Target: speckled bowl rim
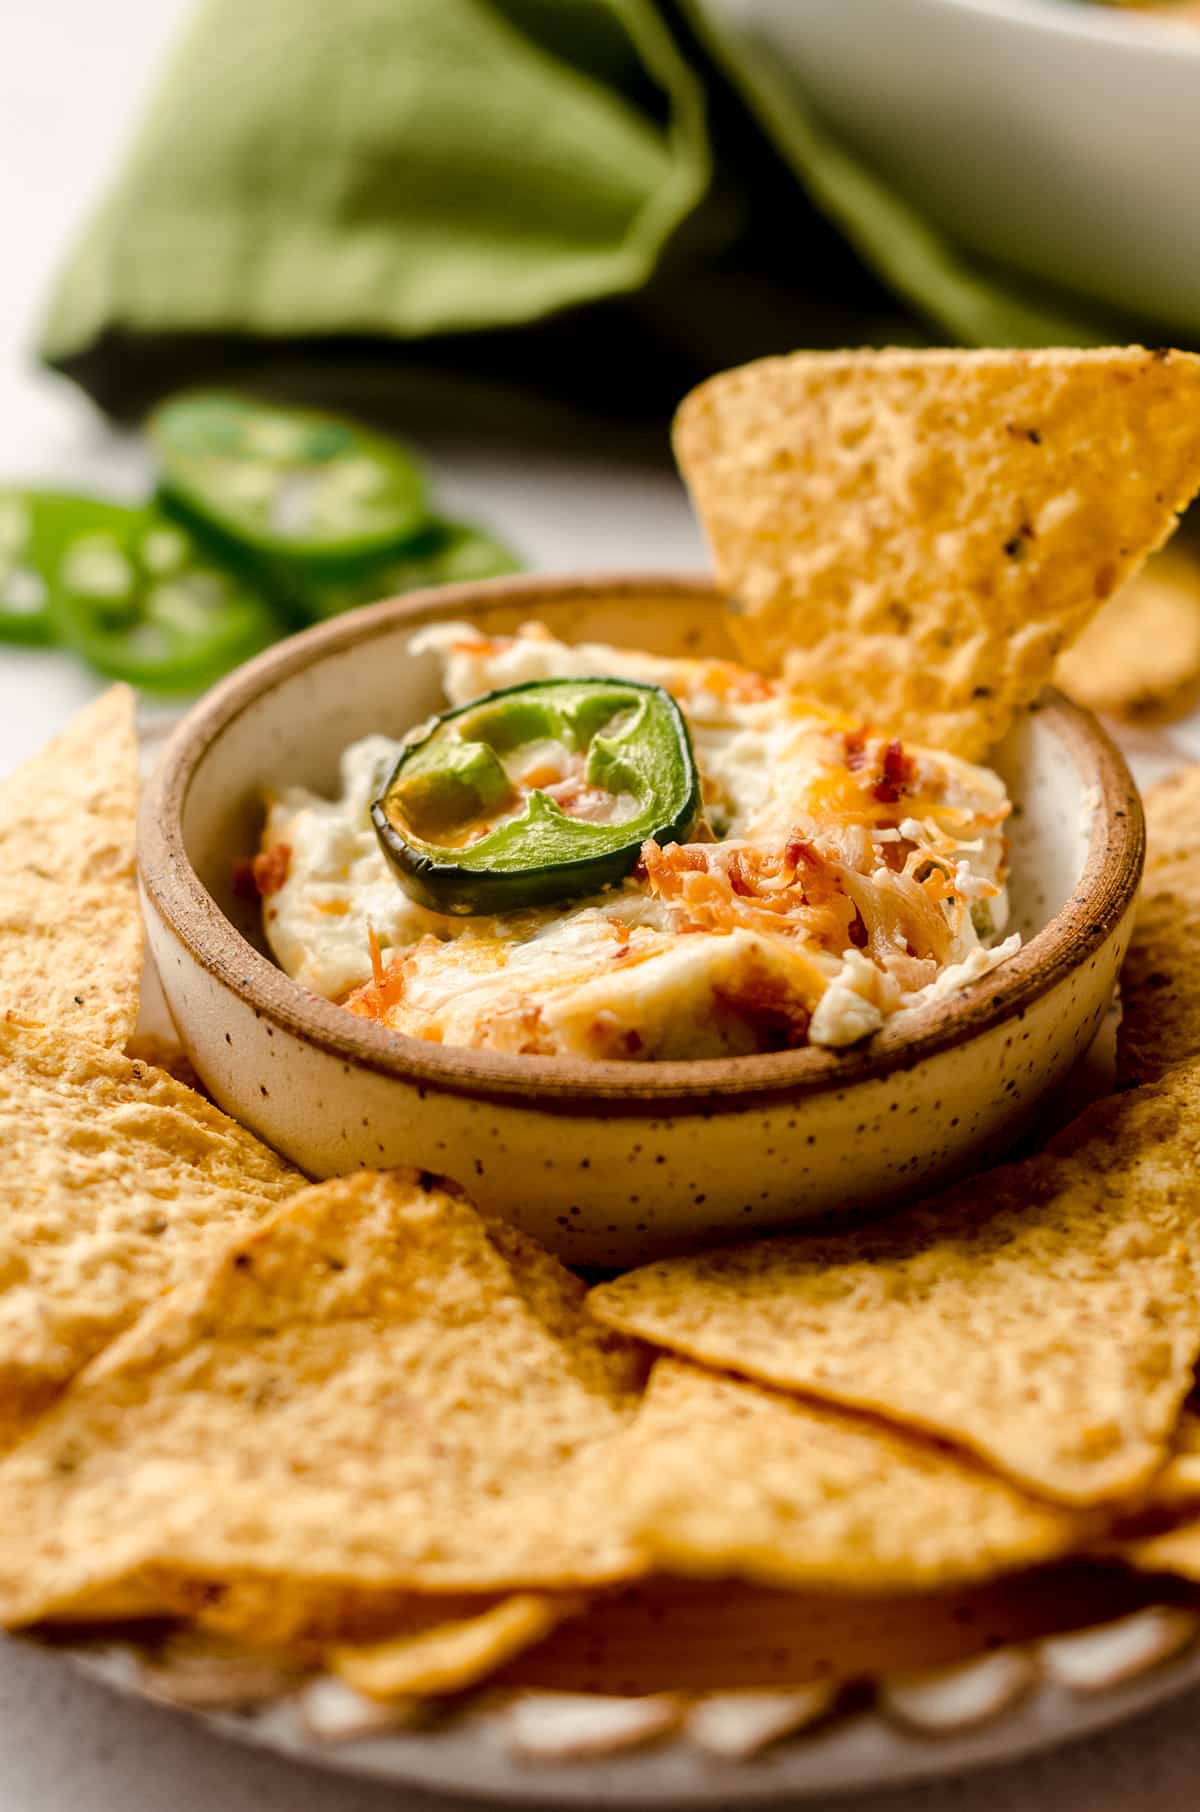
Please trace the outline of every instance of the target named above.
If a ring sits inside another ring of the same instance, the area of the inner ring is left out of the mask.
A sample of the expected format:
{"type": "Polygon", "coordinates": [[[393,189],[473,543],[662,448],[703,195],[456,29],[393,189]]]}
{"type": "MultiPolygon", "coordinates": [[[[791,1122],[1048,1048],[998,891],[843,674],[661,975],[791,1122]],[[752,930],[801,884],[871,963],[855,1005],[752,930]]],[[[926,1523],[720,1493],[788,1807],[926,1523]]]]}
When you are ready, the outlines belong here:
{"type": "Polygon", "coordinates": [[[143,793],[138,829],[139,870],[149,904],[201,966],[271,1023],[344,1062],[408,1082],[483,1099],[519,1099],[544,1111],[577,1112],[591,1102],[607,1115],[742,1111],[759,1099],[802,1098],[883,1078],[1015,1020],[1101,948],[1134,903],[1144,860],[1144,824],[1138,790],[1120,753],[1092,715],[1050,688],[1037,705],[1099,799],[1087,856],[1077,889],[1050,922],[1009,960],[957,995],[911,1012],[864,1043],[839,1052],[817,1047],[763,1055],[641,1064],[505,1054],[439,1045],[398,1034],[306,992],[250,944],[227,919],[190,864],[181,827],[191,778],[215,741],[284,679],[408,624],[463,618],[485,621],[491,612],[526,604],[533,615],[548,602],[590,604],[648,592],[716,608],[721,596],[703,575],[652,572],[577,576],[525,575],[426,590],[365,607],[300,633],[248,662],[203,698],[179,723],[143,793]]]}

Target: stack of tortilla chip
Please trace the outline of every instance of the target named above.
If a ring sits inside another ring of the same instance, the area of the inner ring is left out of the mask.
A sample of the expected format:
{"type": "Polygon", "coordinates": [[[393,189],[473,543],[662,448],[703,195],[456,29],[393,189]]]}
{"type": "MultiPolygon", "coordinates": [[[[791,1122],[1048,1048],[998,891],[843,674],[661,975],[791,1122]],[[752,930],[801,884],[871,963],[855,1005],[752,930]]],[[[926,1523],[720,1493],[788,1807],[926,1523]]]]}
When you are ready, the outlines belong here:
{"type": "MultiPolygon", "coordinates": [[[[529,1651],[579,1675],[611,1641],[614,1594],[644,1579],[626,1615],[631,1643],[649,1603],[678,1620],[680,1599],[659,1582],[667,1572],[755,1582],[751,1589],[705,1588],[725,1604],[725,1675],[747,1682],[814,1665],[795,1633],[819,1613],[826,1661],[861,1669],[865,1627],[878,1629],[879,1653],[944,1658],[1004,1629],[993,1581],[1073,1554],[1108,1526],[1104,1518],[1038,1497],[949,1443],[667,1358],[649,1370],[646,1348],[587,1313],[583,1285],[525,1237],[482,1217],[464,1196],[428,1177],[365,1173],[312,1188],[181,1081],[117,1050],[134,1021],[79,1017],[103,964],[106,999],[136,1001],[140,941],[127,857],[133,806],[131,699],[114,692],[56,747],[15,778],[0,813],[15,823],[33,795],[73,848],[106,846],[129,935],[89,940],[87,889],[63,902],[80,952],[71,994],[24,995],[0,1028],[0,1190],[6,1203],[0,1288],[0,1422],[9,1451],[0,1464],[0,1617],[6,1625],[168,1615],[303,1668],[321,1662],[372,1697],[454,1692],[529,1651]],[[762,1586],[785,1589],[767,1600],[787,1637],[768,1663],[761,1639],[762,1586]],[[80,733],[89,739],[92,789],[72,804],[70,786],[80,733]],[[864,1602],[840,1634],[830,1593],[864,1602]],[[980,1593],[976,1625],[961,1611],[980,1593]]],[[[711,1615],[692,1587],[685,1622],[711,1615]]]]}
{"type": "Polygon", "coordinates": [[[1183,769],[1147,790],[1144,801],[1147,829],[1147,859],[1135,926],[1121,981],[1123,1012],[1118,1045],[1118,1066],[1123,1081],[1143,1082],[1157,1078],[1173,1066],[1200,1057],[1200,765],[1183,769]]]}
{"type": "MultiPolygon", "coordinates": [[[[131,696],[116,689],[0,789],[9,895],[0,910],[0,1623],[172,1618],[199,1644],[234,1645],[257,1682],[328,1668],[370,1699],[458,1692],[485,1677],[614,1693],[825,1682],[939,1662],[1146,1603],[1153,1568],[1200,1580],[1200,1420],[1188,1405],[1200,1343],[1200,990],[1191,984],[1200,862],[1200,785],[1194,772],[1150,800],[1153,860],[1127,977],[1123,1092],[1091,1108],[1039,1155],[971,1180],[882,1224],[835,1237],[774,1239],[647,1266],[592,1289],[439,1178],[364,1172],[313,1186],[165,1069],[124,1053],[135,1023],[142,938],[131,862],[135,760],[131,696]]],[[[680,418],[680,449],[756,653],[790,653],[799,681],[975,754],[1048,677],[1062,642],[1162,538],[1200,480],[1200,361],[1135,353],[893,356],[771,362],[705,387],[680,418]]]]}
{"type": "Polygon", "coordinates": [[[62,735],[0,785],[0,836],[6,863],[0,890],[0,1228],[0,1443],[12,1441],[97,1352],[235,1233],[253,1226],[300,1185],[296,1173],[202,1097],[152,1066],[122,1055],[137,1020],[142,954],[142,924],[134,870],[134,824],[138,783],[133,694],[118,686],[82,713],[62,735]]]}

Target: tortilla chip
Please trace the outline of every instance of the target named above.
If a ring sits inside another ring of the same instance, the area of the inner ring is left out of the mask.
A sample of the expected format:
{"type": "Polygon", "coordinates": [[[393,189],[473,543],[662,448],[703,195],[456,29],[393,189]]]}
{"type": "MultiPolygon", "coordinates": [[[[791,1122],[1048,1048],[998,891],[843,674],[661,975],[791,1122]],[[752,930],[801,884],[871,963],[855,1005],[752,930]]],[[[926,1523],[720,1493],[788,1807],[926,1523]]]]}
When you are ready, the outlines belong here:
{"type": "Polygon", "coordinates": [[[143,953],[143,924],[135,887],[117,882],[65,885],[18,875],[0,881],[0,1005],[27,1020],[64,1029],[107,1048],[121,1049],[137,1022],[143,953]]]}
{"type": "Polygon", "coordinates": [[[184,1050],[175,1040],[151,1031],[137,1033],[126,1042],[125,1055],[165,1072],[194,1092],[207,1095],[206,1091],[184,1050]]]}
{"type": "Polygon", "coordinates": [[[137,756],[133,692],[118,684],[77,714],[60,735],[0,782],[0,842],[6,875],[19,871],[64,884],[116,882],[128,879],[134,870],[133,825],[137,807],[137,756]]]}
{"type": "Polygon", "coordinates": [[[620,1593],[597,1598],[588,1610],[503,1667],[493,1685],[616,1694],[792,1687],[818,1680],[848,1681],[949,1663],[1000,1646],[1113,1619],[1148,1602],[1154,1588],[1118,1567],[1070,1562],[980,1585],[920,1593],[836,1593],[654,1578],[620,1593]]]}
{"type": "Polygon", "coordinates": [[[1188,710],[1200,690],[1200,556],[1177,541],[1157,555],[1102,606],[1075,643],[1060,656],[1055,682],[1078,702],[1095,711],[1143,723],[1164,723],[1188,710]]]}
{"type": "Polygon", "coordinates": [[[185,1279],[234,1232],[250,1228],[303,1180],[248,1132],[165,1074],[56,1031],[0,1020],[0,1440],[12,1434],[61,1390],[71,1377],[165,1289],[185,1279]]]}
{"type": "Polygon", "coordinates": [[[1121,977],[1122,1018],[1118,1034],[1118,1074],[1124,1082],[1152,1082],[1170,1068],[1200,1055],[1200,767],[1197,763],[1148,788],[1144,796],[1147,832],[1147,859],[1134,928],[1121,977]]]}
{"type": "Polygon", "coordinates": [[[1121,347],[1088,351],[870,351],[768,358],[715,377],[687,397],[677,417],[674,446],[713,551],[718,580],[742,612],[731,627],[747,660],[785,674],[796,689],[840,711],[876,720],[926,744],[978,758],[1002,737],[1014,714],[1040,692],[1065,644],[1171,532],[1177,515],[1200,487],[1200,358],[1121,347]]]}
{"type": "Polygon", "coordinates": [[[873,1592],[919,1589],[980,1580],[1059,1558],[1096,1533],[1096,1519],[1038,1502],[954,1450],[867,1417],[810,1403],[671,1359],[655,1365],[625,1472],[630,1523],[638,1541],[662,1570],[689,1575],[739,1578],[763,1584],[873,1592]]]}
{"type": "Polygon", "coordinates": [[[605,1453],[634,1414],[644,1364],[636,1348],[596,1327],[582,1312],[583,1286],[524,1236],[487,1225],[465,1199],[407,1173],[361,1173],[302,1191],[258,1231],[230,1246],[213,1269],[159,1304],[91,1367],[0,1466],[0,1621],[19,1624],[65,1611],[83,1592],[153,1571],[187,1582],[272,1581],[281,1601],[297,1592],[315,1617],[322,1595],[566,1587],[636,1575],[644,1563],[617,1526],[605,1453]]]}
{"type": "Polygon", "coordinates": [[[373,1646],[338,1646],[326,1657],[330,1668],[354,1689],[371,1698],[386,1699],[415,1694],[442,1694],[460,1691],[481,1681],[510,1659],[545,1638],[559,1623],[583,1610],[586,1601],[580,1597],[518,1594],[503,1599],[472,1618],[456,1621],[427,1622],[373,1646]]]}
{"type": "Polygon", "coordinates": [[[1152,1510],[1176,1512],[1190,1507],[1200,1512],[1200,1414],[1194,1409],[1184,1409],[1174,1434],[1171,1453],[1165,1465],[1153,1481],[1149,1496],[1149,1505],[1152,1510]]]}
{"type": "Polygon", "coordinates": [[[1160,1084],[1095,1103],[1039,1157],[988,1172],[889,1220],[837,1236],[780,1238],[647,1266],[594,1289],[588,1303],[599,1320],[698,1360],[919,1427],[961,1444],[1037,1494],[1069,1505],[1101,1504],[1142,1490],[1165,1460],[1200,1342],[1200,1070],[1177,1069],[1160,1084]]]}
{"type": "MultiPolygon", "coordinates": [[[[1200,1584],[1200,1516],[1188,1516],[1157,1533],[1135,1537],[1119,1544],[1115,1550],[1126,1564],[1143,1573],[1165,1575],[1200,1584]]],[[[1184,1507],[1180,1502],[1159,1504],[1156,1497],[1154,1506],[1179,1510],[1184,1507]]]]}
{"type": "Polygon", "coordinates": [[[62,734],[0,783],[0,1006],[41,1023],[59,1025],[106,1046],[121,1047],[136,1025],[144,930],[136,885],[134,839],[138,776],[133,693],[118,685],[77,715],[62,734]]]}
{"type": "Polygon", "coordinates": [[[291,1696],[306,1682],[306,1668],[294,1656],[247,1652],[230,1645],[223,1645],[198,1632],[185,1628],[171,1631],[138,1668],[138,1684],[143,1693],[154,1699],[200,1711],[243,1710],[253,1705],[268,1705],[291,1696]]]}

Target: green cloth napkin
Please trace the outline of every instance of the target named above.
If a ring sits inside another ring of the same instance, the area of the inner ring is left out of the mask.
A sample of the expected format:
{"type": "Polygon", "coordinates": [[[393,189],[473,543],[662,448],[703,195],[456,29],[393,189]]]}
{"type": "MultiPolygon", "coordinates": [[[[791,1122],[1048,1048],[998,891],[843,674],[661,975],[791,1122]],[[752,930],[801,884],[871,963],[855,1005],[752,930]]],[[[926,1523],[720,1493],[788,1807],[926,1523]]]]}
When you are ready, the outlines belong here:
{"type": "MultiPolygon", "coordinates": [[[[698,0],[655,6],[648,0],[202,0],[110,195],[68,259],[52,298],[40,352],[115,410],[206,371],[206,346],[303,344],[309,354],[357,338],[463,347],[461,336],[495,335],[631,296],[649,305],[660,337],[671,338],[672,309],[695,315],[711,273],[737,271],[758,199],[726,128],[731,95],[790,175],[775,193],[776,236],[819,246],[831,222],[856,261],[940,336],[985,343],[1083,342],[1111,336],[1084,312],[1045,304],[1013,280],[982,271],[816,125],[793,86],[715,24],[698,0]]],[[[789,298],[773,344],[803,344],[808,318],[837,312],[839,339],[877,338],[878,301],[858,319],[824,289],[824,255],[788,264],[789,298]]]]}

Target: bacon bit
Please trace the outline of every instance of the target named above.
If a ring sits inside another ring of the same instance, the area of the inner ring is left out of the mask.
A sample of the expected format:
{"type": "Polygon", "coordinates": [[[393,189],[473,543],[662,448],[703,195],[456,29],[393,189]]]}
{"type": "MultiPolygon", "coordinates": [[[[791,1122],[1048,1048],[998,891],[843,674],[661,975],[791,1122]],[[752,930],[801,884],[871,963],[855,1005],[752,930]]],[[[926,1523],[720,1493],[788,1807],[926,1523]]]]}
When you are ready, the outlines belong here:
{"type": "Polygon", "coordinates": [[[845,752],[845,766],[852,772],[858,772],[865,764],[867,759],[866,748],[867,738],[865,728],[843,733],[843,741],[845,752]]]}
{"type": "Polygon", "coordinates": [[[809,1004],[795,995],[782,977],[752,961],[743,973],[726,984],[716,985],[713,990],[714,1005],[732,1012],[752,1024],[758,1050],[792,1049],[807,1044],[812,1014],[809,1004]]]}
{"type": "Polygon", "coordinates": [[[845,948],[854,908],[841,881],[841,865],[824,857],[804,836],[793,835],[781,849],[763,849],[747,844],[659,847],[651,841],[642,847],[641,867],[650,893],[671,906],[675,933],[695,932],[726,933],[740,927],[768,934],[809,938],[839,955],[845,948]]]}
{"type": "Polygon", "coordinates": [[[280,843],[248,860],[243,859],[233,863],[232,882],[235,893],[242,898],[267,898],[281,890],[288,878],[292,853],[291,845],[280,843]]]}
{"type": "Polygon", "coordinates": [[[882,776],[873,789],[873,796],[882,803],[895,803],[903,793],[908,790],[915,776],[915,765],[911,757],[907,755],[898,739],[893,739],[885,748],[882,766],[882,776]]]}
{"type": "Polygon", "coordinates": [[[899,739],[893,739],[884,746],[881,757],[877,753],[881,738],[872,737],[869,724],[851,731],[844,731],[841,736],[845,767],[850,773],[858,774],[871,767],[877,759],[879,766],[878,778],[870,789],[871,796],[879,803],[894,804],[902,794],[910,790],[916,777],[916,764],[904,750],[899,739]]]}
{"type": "Polygon", "coordinates": [[[292,853],[291,846],[281,843],[255,857],[252,865],[255,883],[261,897],[266,898],[281,890],[288,878],[292,853]]]}
{"type": "Polygon", "coordinates": [[[705,849],[674,843],[661,847],[652,839],[648,839],[642,846],[634,872],[635,879],[644,881],[649,879],[652,870],[657,869],[664,860],[677,872],[706,872],[709,865],[705,849]]]}
{"type": "Polygon", "coordinates": [[[794,833],[785,846],[785,861],[795,872],[803,861],[813,870],[818,872],[821,867],[823,859],[818,853],[809,838],[794,833]]]}
{"type": "Polygon", "coordinates": [[[253,860],[249,858],[240,858],[232,863],[231,882],[234,896],[243,900],[257,900],[259,896],[255,881],[253,860]]]}
{"type": "Polygon", "coordinates": [[[727,868],[730,885],[734,893],[744,898],[753,898],[756,890],[754,880],[747,874],[742,852],[735,850],[730,857],[727,868]]]}

